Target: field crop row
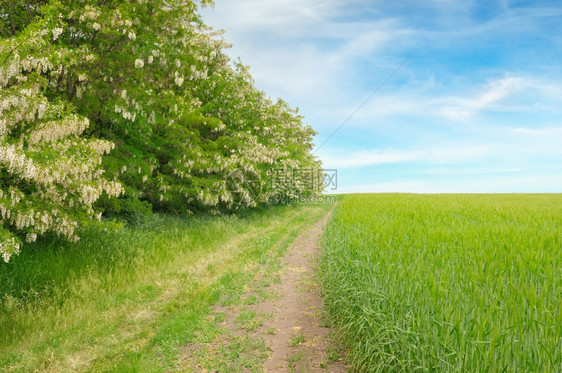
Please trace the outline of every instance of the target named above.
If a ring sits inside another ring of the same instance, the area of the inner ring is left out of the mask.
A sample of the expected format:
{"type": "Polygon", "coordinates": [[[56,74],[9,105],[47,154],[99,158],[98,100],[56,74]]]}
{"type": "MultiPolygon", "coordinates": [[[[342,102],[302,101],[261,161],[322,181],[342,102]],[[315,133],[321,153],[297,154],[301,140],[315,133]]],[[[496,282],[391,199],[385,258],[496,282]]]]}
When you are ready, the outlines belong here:
{"type": "Polygon", "coordinates": [[[351,351],[349,356],[354,366],[361,371],[383,372],[400,371],[481,372],[522,371],[561,372],[562,366],[562,195],[355,195],[344,197],[323,237],[322,271],[328,308],[351,351]]]}

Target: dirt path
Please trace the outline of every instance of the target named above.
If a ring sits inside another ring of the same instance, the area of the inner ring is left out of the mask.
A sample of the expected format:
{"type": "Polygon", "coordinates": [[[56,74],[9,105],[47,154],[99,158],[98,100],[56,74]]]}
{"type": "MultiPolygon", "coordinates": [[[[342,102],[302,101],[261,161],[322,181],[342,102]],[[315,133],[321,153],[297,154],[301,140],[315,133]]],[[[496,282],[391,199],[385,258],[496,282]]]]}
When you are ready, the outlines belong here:
{"type": "Polygon", "coordinates": [[[325,326],[323,304],[318,283],[315,277],[315,268],[317,264],[320,250],[320,238],[323,228],[331,217],[331,212],[313,226],[300,234],[290,246],[283,260],[280,282],[274,286],[273,290],[279,294],[279,298],[266,301],[256,306],[258,311],[273,314],[273,319],[267,323],[275,328],[275,334],[268,335],[264,338],[270,345],[272,352],[264,368],[266,372],[285,372],[289,371],[300,372],[345,372],[346,368],[337,350],[330,344],[330,337],[331,329],[325,326]]]}
{"type": "Polygon", "coordinates": [[[258,371],[271,372],[347,372],[342,352],[332,341],[332,330],[326,326],[324,305],[321,296],[320,286],[316,273],[320,251],[320,239],[324,227],[331,217],[331,212],[301,233],[288,247],[279,264],[279,252],[271,251],[269,255],[263,258],[264,262],[247,270],[252,271],[253,279],[245,287],[245,291],[239,295],[225,294],[222,302],[215,306],[211,319],[220,320],[218,336],[208,335],[205,342],[186,346],[183,362],[191,362],[189,366],[184,366],[184,371],[215,372],[254,372],[258,371]],[[209,370],[200,367],[216,367],[209,370]]]}

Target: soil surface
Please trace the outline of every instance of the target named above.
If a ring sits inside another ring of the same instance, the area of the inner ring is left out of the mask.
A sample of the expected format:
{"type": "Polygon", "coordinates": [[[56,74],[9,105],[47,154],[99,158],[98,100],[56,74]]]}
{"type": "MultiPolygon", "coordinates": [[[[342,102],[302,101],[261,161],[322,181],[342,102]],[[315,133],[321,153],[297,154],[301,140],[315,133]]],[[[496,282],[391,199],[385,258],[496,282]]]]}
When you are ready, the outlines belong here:
{"type": "Polygon", "coordinates": [[[325,313],[318,280],[315,276],[316,268],[320,251],[320,239],[324,227],[331,217],[331,212],[313,226],[299,235],[288,249],[283,261],[280,283],[274,286],[280,297],[270,300],[258,305],[259,311],[274,314],[270,324],[275,328],[275,334],[264,337],[270,345],[272,352],[264,368],[266,372],[346,372],[347,370],[340,352],[331,342],[331,336],[332,330],[325,325],[325,313]]]}
{"type": "MultiPolygon", "coordinates": [[[[214,307],[215,313],[224,315],[222,326],[227,332],[230,340],[250,340],[262,345],[263,349],[251,347],[241,349],[238,359],[250,359],[256,363],[267,356],[267,361],[260,367],[248,363],[242,370],[233,368],[229,371],[258,372],[348,372],[344,358],[344,353],[333,340],[333,330],[326,325],[326,318],[317,271],[320,252],[320,239],[324,227],[331,217],[331,213],[327,213],[322,219],[299,235],[287,249],[280,266],[280,270],[262,271],[258,269],[253,281],[247,287],[248,291],[241,295],[241,304],[214,307]]],[[[193,353],[185,353],[189,357],[193,353]]]]}

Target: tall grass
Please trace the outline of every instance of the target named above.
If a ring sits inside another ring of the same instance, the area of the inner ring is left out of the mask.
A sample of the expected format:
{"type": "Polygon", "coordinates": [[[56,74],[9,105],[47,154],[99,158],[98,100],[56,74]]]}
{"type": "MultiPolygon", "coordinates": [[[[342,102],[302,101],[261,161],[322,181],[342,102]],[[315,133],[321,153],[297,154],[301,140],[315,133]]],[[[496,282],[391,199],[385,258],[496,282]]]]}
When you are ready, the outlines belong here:
{"type": "Polygon", "coordinates": [[[562,372],[562,195],[355,195],[346,197],[337,210],[323,237],[324,254],[322,268],[328,308],[351,351],[350,357],[355,367],[361,371],[376,372],[409,371],[468,372],[562,372]]]}
{"type": "Polygon", "coordinates": [[[69,371],[140,371],[170,371],[184,348],[202,325],[209,306],[225,293],[243,285],[239,280],[248,276],[266,252],[281,248],[304,227],[324,215],[330,205],[300,205],[272,208],[250,212],[243,216],[209,216],[186,218],[156,215],[145,223],[115,231],[93,228],[83,234],[80,243],[72,244],[55,239],[45,239],[28,246],[8,263],[0,263],[0,370],[21,372],[42,371],[64,372],[69,371]]]}

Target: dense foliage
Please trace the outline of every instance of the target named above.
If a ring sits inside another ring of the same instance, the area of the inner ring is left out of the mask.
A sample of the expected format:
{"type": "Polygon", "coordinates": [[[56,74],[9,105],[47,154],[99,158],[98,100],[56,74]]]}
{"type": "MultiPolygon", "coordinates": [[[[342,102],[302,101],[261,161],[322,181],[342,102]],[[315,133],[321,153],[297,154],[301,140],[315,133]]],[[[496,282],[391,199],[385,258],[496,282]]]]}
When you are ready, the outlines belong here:
{"type": "Polygon", "coordinates": [[[162,0],[0,1],[0,234],[0,251],[6,261],[18,249],[23,237],[32,242],[38,233],[52,232],[73,239],[80,222],[99,215],[102,210],[112,213],[142,213],[153,208],[169,212],[190,213],[200,211],[223,212],[263,204],[281,195],[294,197],[317,190],[314,180],[292,170],[318,168],[318,162],[311,154],[313,130],[303,124],[303,118],[283,101],[274,102],[255,87],[246,66],[231,61],[224,52],[228,46],[217,33],[206,26],[197,13],[197,5],[209,5],[211,1],[162,0]],[[279,174],[292,176],[279,183],[279,174]]]}

